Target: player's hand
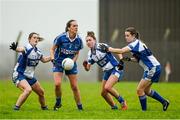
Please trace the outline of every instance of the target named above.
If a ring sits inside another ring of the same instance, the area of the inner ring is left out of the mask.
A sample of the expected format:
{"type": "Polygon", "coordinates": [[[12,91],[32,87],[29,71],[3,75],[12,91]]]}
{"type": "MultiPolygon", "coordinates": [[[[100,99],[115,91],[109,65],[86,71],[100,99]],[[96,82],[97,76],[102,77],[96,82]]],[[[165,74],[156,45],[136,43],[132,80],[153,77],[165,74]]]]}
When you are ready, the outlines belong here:
{"type": "Polygon", "coordinates": [[[83,62],[83,66],[86,71],[88,71],[87,66],[88,63],[87,60],[84,60],[83,62]]]}
{"type": "Polygon", "coordinates": [[[125,56],[125,57],[122,58],[123,61],[131,61],[131,58],[125,56]]]}
{"type": "Polygon", "coordinates": [[[10,49],[11,49],[15,51],[16,51],[18,44],[18,42],[15,42],[11,43],[10,47],[9,45],[10,49]]]}
{"type": "Polygon", "coordinates": [[[124,62],[121,60],[120,59],[118,66],[118,70],[123,70],[124,68],[124,62]]]}
{"type": "Polygon", "coordinates": [[[109,46],[105,44],[99,44],[100,49],[104,52],[109,52],[109,46]]]}

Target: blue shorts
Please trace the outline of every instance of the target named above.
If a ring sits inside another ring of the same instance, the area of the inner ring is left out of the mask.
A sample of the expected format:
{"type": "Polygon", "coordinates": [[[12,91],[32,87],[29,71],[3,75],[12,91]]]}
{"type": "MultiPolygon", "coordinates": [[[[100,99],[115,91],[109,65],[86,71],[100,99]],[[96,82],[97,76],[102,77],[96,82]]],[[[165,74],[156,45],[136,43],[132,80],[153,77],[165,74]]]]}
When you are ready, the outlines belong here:
{"type": "Polygon", "coordinates": [[[104,71],[103,80],[106,80],[107,81],[111,75],[114,75],[118,77],[118,81],[122,79],[123,75],[123,70],[118,70],[118,68],[116,67],[112,69],[107,71],[104,71]]]}
{"type": "Polygon", "coordinates": [[[77,68],[77,64],[75,63],[73,68],[71,70],[64,70],[64,68],[60,65],[54,65],[52,69],[53,72],[62,72],[63,73],[65,71],[65,74],[68,75],[73,74],[77,74],[78,72],[77,68]]]}
{"type": "Polygon", "coordinates": [[[37,80],[34,76],[32,79],[28,78],[24,75],[20,74],[22,73],[14,72],[13,75],[12,79],[13,83],[17,86],[17,85],[20,81],[25,80],[29,83],[30,86],[34,85],[37,81],[37,80]],[[14,75],[14,73],[15,73],[15,74],[14,75]]]}
{"type": "Polygon", "coordinates": [[[150,80],[152,82],[158,82],[160,77],[161,71],[161,66],[159,65],[160,66],[156,66],[148,70],[144,71],[143,78],[145,80],[150,80]]]}

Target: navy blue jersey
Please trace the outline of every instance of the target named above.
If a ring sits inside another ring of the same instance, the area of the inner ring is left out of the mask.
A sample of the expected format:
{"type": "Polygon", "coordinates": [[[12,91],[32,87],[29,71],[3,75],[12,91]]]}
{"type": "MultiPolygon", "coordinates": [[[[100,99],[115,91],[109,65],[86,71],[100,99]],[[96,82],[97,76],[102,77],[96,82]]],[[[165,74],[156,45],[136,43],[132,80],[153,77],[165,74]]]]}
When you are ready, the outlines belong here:
{"type": "Polygon", "coordinates": [[[58,46],[57,47],[57,49],[55,51],[55,61],[56,63],[60,63],[61,65],[62,60],[65,58],[69,58],[73,59],[80,49],[81,50],[83,47],[82,39],[78,36],[80,35],[76,35],[76,36],[72,41],[69,37],[69,36],[68,32],[65,32],[56,37],[56,39],[54,41],[54,45],[58,46]]]}

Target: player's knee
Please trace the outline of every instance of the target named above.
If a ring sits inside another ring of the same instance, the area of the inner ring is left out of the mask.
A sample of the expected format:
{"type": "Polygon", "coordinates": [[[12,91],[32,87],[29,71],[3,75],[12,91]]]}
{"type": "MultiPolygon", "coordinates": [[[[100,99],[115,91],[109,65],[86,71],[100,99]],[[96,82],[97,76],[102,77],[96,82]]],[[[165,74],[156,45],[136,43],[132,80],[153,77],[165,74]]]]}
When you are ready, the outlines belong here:
{"type": "Polygon", "coordinates": [[[78,87],[76,86],[71,86],[71,89],[75,92],[79,91],[78,90],[78,87]]]}
{"type": "Polygon", "coordinates": [[[106,85],[105,85],[104,89],[106,89],[104,90],[108,92],[111,91],[112,88],[110,86],[106,85]]]}
{"type": "Polygon", "coordinates": [[[30,87],[27,88],[23,91],[28,95],[32,92],[32,88],[30,87]]]}
{"type": "Polygon", "coordinates": [[[137,88],[137,95],[141,96],[144,92],[144,90],[140,88],[137,88]]]}

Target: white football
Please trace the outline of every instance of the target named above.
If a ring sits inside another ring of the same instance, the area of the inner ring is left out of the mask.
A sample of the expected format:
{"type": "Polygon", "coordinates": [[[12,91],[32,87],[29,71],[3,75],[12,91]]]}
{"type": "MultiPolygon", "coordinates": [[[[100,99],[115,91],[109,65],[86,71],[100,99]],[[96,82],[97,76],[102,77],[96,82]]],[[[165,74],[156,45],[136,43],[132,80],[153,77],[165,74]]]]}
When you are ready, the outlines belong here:
{"type": "Polygon", "coordinates": [[[62,62],[62,67],[66,70],[71,70],[74,66],[74,61],[73,60],[69,58],[65,58],[62,62]]]}

